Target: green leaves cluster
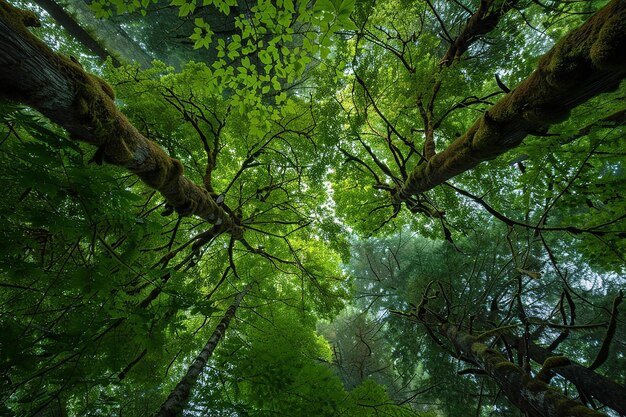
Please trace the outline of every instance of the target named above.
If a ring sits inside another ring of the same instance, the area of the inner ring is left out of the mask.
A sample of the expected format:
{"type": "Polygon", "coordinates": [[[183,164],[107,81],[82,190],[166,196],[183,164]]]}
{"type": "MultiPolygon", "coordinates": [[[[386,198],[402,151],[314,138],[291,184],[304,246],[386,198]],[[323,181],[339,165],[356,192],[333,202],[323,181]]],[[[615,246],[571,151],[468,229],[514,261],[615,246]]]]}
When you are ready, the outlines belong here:
{"type": "MultiPolygon", "coordinates": [[[[609,295],[620,289],[625,260],[624,154],[619,141],[624,133],[623,120],[598,120],[623,110],[623,86],[575,112],[572,118],[502,157],[466,173],[398,208],[389,198],[422,160],[430,121],[436,151],[441,151],[505,94],[502,83],[511,88],[526,77],[555,34],[571,30],[599,2],[523,2],[490,33],[476,37],[461,60],[448,67],[440,60],[478,2],[316,0],[260,0],[244,5],[234,0],[174,0],[168,4],[147,0],[98,0],[91,5],[99,17],[118,16],[148,35],[158,31],[133,14],[158,15],[157,7],[172,10],[185,32],[186,54],[199,58],[174,69],[158,61],[146,72],[131,65],[102,70],[116,91],[116,103],[140,131],[185,165],[185,175],[198,184],[244,227],[244,238],[235,242],[228,234],[208,235],[211,224],[167,213],[159,196],[122,172],[88,163],[94,153],[25,109],[3,104],[0,137],[0,178],[7,190],[0,204],[0,344],[0,376],[8,388],[0,388],[5,413],[34,414],[60,403],[70,415],[145,415],[153,412],[180,379],[237,292],[249,282],[256,282],[195,391],[189,414],[362,416],[466,415],[470,404],[481,412],[516,413],[497,394],[497,386],[472,375],[461,377],[462,364],[441,347],[411,315],[429,287],[434,290],[429,307],[466,329],[472,319],[478,331],[488,331],[493,323],[536,332],[537,343],[551,344],[561,333],[545,323],[570,323],[566,293],[576,300],[579,322],[594,323],[607,314],[609,295]],[[501,310],[489,317],[495,299],[501,310]]],[[[569,337],[562,350],[592,358],[602,331],[569,337]]],[[[615,355],[607,362],[616,379],[623,378],[623,359],[615,355]]]]}

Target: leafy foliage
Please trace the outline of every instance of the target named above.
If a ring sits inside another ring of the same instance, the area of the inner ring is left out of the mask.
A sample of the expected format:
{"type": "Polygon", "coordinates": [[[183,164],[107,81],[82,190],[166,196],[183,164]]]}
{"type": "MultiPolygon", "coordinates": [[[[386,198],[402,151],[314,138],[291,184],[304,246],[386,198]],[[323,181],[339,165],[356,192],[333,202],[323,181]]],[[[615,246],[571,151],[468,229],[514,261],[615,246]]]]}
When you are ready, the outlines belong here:
{"type": "MultiPolygon", "coordinates": [[[[542,53],[607,1],[444,1],[264,0],[245,2],[230,0],[98,0],[90,3],[95,15],[121,23],[163,61],[144,71],[131,63],[115,68],[108,63],[95,69],[115,88],[117,105],[140,132],[183,163],[186,176],[198,184],[246,231],[238,240],[201,220],[175,216],[152,190],[119,170],[94,164],[96,153],[25,107],[0,103],[0,177],[6,190],[0,202],[0,380],[0,413],[19,415],[152,415],[178,382],[223,315],[234,294],[250,282],[256,283],[209,363],[183,415],[252,416],[416,416],[488,415],[519,415],[493,382],[462,362],[432,324],[419,319],[420,306],[475,335],[501,329],[588,365],[611,345],[597,372],[619,383],[626,381],[624,357],[616,351],[624,344],[624,311],[611,305],[624,285],[626,238],[624,149],[624,86],[582,105],[564,122],[531,137],[515,149],[399,206],[393,193],[430,152],[440,152],[500,98],[530,74],[542,53]],[[499,17],[493,29],[468,38],[465,52],[450,62],[443,59],[483,2],[499,17]]],[[[541,367],[495,336],[488,340],[536,376],[541,367]]],[[[45,27],[40,34],[80,57],[86,56],[58,27],[45,27]]],[[[553,385],[575,393],[571,383],[557,377],[553,385]]]]}

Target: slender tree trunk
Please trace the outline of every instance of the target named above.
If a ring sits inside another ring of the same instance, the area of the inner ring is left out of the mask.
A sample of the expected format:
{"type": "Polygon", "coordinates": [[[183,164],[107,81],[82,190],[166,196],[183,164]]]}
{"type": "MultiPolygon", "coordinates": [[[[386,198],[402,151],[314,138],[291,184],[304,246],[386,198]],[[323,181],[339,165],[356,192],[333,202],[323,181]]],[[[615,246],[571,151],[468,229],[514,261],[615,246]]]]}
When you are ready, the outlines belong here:
{"type": "Polygon", "coordinates": [[[521,410],[532,416],[549,417],[606,417],[606,415],[586,407],[582,404],[567,397],[540,380],[530,377],[522,368],[507,360],[502,354],[482,343],[473,336],[462,332],[455,326],[445,323],[438,326],[440,333],[446,337],[464,357],[469,358],[483,369],[498,384],[509,400],[521,410]]]}
{"type": "Polygon", "coordinates": [[[580,27],[571,32],[553,47],[539,62],[537,69],[524,81],[486,112],[464,134],[427,162],[420,164],[411,172],[403,185],[397,189],[393,199],[397,204],[416,194],[422,193],[461,173],[473,168],[481,162],[491,159],[519,145],[528,134],[544,134],[551,125],[565,120],[573,108],[601,93],[611,91],[617,88],[626,75],[626,55],[623,50],[626,39],[626,0],[613,0],[580,27]]]}
{"type": "Polygon", "coordinates": [[[188,403],[191,391],[206,364],[208,359],[221,339],[231,320],[235,315],[236,311],[245,295],[249,292],[253,285],[252,283],[247,286],[236,297],[233,303],[229,308],[202,350],[196,359],[188,369],[186,374],[172,391],[168,397],[154,417],[174,417],[178,415],[182,412],[188,403]]]}
{"type": "Polygon", "coordinates": [[[145,69],[151,66],[152,58],[119,26],[108,20],[96,18],[94,14],[83,0],[68,0],[64,2],[58,2],[54,0],[34,0],[38,5],[44,9],[62,26],[81,43],[103,59],[111,56],[115,64],[126,63],[137,63],[140,67],[145,69]]]}
{"type": "Polygon", "coordinates": [[[107,52],[103,46],[71,17],[63,8],[53,0],[35,0],[35,3],[42,8],[60,25],[77,40],[99,57],[105,61],[110,55],[113,59],[113,64],[117,66],[121,63],[117,59],[107,52]]]}
{"type": "MultiPolygon", "coordinates": [[[[549,370],[559,375],[571,382],[581,391],[585,394],[593,397],[602,403],[623,415],[626,415],[626,388],[589,369],[578,364],[568,359],[566,363],[549,370]]],[[[550,358],[557,355],[542,347],[534,343],[530,342],[528,345],[528,353],[530,358],[534,361],[543,364],[550,358]]],[[[503,339],[509,344],[516,347],[523,343],[520,338],[507,335],[503,335],[503,339]]]]}
{"type": "Polygon", "coordinates": [[[19,10],[4,1],[0,0],[0,97],[31,106],[70,132],[72,138],[98,147],[94,157],[95,162],[107,162],[121,167],[135,174],[149,186],[159,191],[181,216],[194,215],[217,225],[237,239],[242,236],[243,230],[213,199],[206,190],[196,185],[183,175],[183,167],[179,161],[170,157],[164,150],[141,134],[115,106],[113,90],[106,82],[85,72],[80,65],[55,53],[27,30],[26,26],[38,25],[38,19],[32,13],[19,10]]]}

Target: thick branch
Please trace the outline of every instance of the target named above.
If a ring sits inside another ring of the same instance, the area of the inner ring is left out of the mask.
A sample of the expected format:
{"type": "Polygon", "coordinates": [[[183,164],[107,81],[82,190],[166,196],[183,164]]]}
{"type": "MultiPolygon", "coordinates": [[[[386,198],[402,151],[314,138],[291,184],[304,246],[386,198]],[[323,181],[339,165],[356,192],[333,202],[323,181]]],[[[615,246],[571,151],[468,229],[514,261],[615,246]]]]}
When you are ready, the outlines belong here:
{"type": "Polygon", "coordinates": [[[32,25],[37,23],[36,16],[16,9],[2,0],[0,4],[0,96],[32,107],[70,132],[71,137],[98,147],[94,160],[100,162],[104,161],[124,168],[139,177],[149,186],[159,191],[181,216],[194,215],[222,227],[224,231],[231,233],[236,238],[241,238],[242,230],[224,210],[216,204],[207,192],[184,176],[181,162],[172,158],[160,147],[143,136],[116,107],[113,100],[114,94],[110,86],[100,79],[87,73],[77,64],[53,52],[26,29],[25,23],[32,25]]]}
{"type": "Polygon", "coordinates": [[[550,417],[580,416],[591,417],[606,417],[606,415],[585,407],[584,405],[565,396],[540,380],[531,378],[522,368],[507,360],[502,354],[480,342],[474,337],[460,331],[457,327],[447,324],[441,324],[439,328],[440,332],[445,335],[460,353],[479,365],[490,377],[494,379],[509,399],[513,403],[523,411],[533,416],[550,417]]]}
{"type": "MultiPolygon", "coordinates": [[[[570,360],[568,364],[552,369],[553,372],[560,375],[574,384],[586,394],[592,396],[602,403],[620,413],[626,415],[626,396],[624,396],[625,388],[601,375],[570,360]]],[[[545,363],[548,359],[555,355],[550,351],[532,342],[528,342],[528,353],[531,359],[541,364],[545,363]]],[[[512,336],[505,334],[503,336],[505,341],[513,346],[519,346],[519,344],[524,342],[521,338],[512,336]]]]}
{"type": "Polygon", "coordinates": [[[623,46],[626,40],[626,0],[613,0],[579,28],[573,31],[560,41],[540,61],[536,70],[514,90],[497,103],[475,122],[473,126],[444,150],[425,163],[417,166],[410,174],[404,185],[398,189],[394,198],[399,203],[412,195],[422,193],[461,173],[473,168],[481,162],[495,157],[520,144],[527,135],[535,133],[544,133],[551,125],[565,120],[572,109],[595,96],[616,89],[626,74],[626,56],[623,52],[623,46]]]}

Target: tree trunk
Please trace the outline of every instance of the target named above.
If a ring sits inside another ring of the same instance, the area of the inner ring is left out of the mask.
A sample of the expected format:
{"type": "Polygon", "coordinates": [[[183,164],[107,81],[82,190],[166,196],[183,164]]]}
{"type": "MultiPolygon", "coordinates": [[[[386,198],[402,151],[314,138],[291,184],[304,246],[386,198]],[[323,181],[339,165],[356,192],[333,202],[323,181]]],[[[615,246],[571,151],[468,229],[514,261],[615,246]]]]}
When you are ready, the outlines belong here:
{"type": "Polygon", "coordinates": [[[476,12],[472,14],[449,47],[440,64],[449,67],[465,53],[470,46],[473,40],[480,36],[488,33],[495,29],[499,22],[500,18],[514,7],[518,0],[482,0],[476,12]]]}
{"type": "MultiPolygon", "coordinates": [[[[605,405],[611,408],[621,414],[626,416],[626,388],[610,380],[599,374],[568,359],[567,363],[550,369],[550,371],[559,375],[571,382],[581,391],[585,394],[593,397],[605,405]]],[[[557,355],[542,347],[531,342],[528,345],[528,355],[533,361],[543,364],[550,358],[557,355]]],[[[504,340],[509,344],[516,347],[523,343],[521,339],[517,337],[507,335],[503,335],[504,340]]]]}
{"type": "Polygon", "coordinates": [[[613,0],[579,28],[571,32],[553,47],[539,62],[537,69],[523,82],[479,118],[473,126],[441,152],[428,161],[418,165],[409,175],[404,184],[396,190],[393,198],[396,205],[413,195],[425,192],[453,177],[474,167],[483,161],[491,159],[519,145],[528,134],[544,134],[551,125],[565,120],[573,108],[601,93],[615,90],[626,75],[626,55],[623,50],[626,39],[626,0],[613,0]]]}
{"type": "Polygon", "coordinates": [[[540,380],[530,377],[523,369],[506,359],[502,354],[482,343],[476,338],[459,330],[456,326],[445,323],[439,326],[440,333],[446,337],[455,347],[457,351],[477,364],[498,384],[509,400],[521,410],[531,416],[550,417],[566,417],[570,416],[583,417],[606,417],[606,415],[586,407],[582,404],[567,397],[540,380]]]}
{"type": "Polygon", "coordinates": [[[179,161],[170,157],[164,150],[141,134],[115,106],[113,90],[106,82],[85,72],[78,64],[55,53],[27,30],[26,26],[38,25],[38,19],[32,13],[19,10],[4,1],[0,0],[0,97],[31,106],[70,132],[72,138],[99,147],[93,159],[99,163],[103,161],[122,167],[136,175],[149,186],[159,191],[181,216],[194,215],[217,225],[237,239],[243,235],[242,228],[214,201],[206,190],[196,185],[183,175],[183,167],[179,161]]]}
{"type": "Polygon", "coordinates": [[[241,302],[245,295],[249,292],[252,287],[252,283],[247,286],[236,297],[233,303],[229,308],[202,350],[190,367],[188,369],[186,374],[172,391],[168,397],[154,417],[174,417],[180,414],[187,405],[191,391],[208,360],[223,335],[241,302]]]}
{"type": "Polygon", "coordinates": [[[136,63],[143,69],[151,67],[152,58],[130,38],[124,30],[109,20],[97,19],[86,3],[82,0],[68,0],[64,2],[57,2],[53,0],[34,0],[38,5],[44,9],[62,26],[81,43],[103,59],[111,56],[115,64],[126,63],[136,63]]]}

